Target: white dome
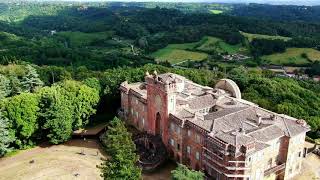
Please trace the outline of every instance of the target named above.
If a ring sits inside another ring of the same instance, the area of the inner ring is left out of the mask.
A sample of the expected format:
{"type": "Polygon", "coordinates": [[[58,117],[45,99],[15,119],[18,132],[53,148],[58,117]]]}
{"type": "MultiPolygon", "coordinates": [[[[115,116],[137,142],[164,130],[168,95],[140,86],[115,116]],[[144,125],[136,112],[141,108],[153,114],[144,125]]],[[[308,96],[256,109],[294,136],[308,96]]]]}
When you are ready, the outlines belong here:
{"type": "Polygon", "coordinates": [[[241,99],[241,92],[237,84],[233,81],[229,79],[222,79],[218,81],[218,82],[215,86],[215,88],[222,89],[229,92],[230,94],[231,92],[232,97],[239,99],[241,99]]]}

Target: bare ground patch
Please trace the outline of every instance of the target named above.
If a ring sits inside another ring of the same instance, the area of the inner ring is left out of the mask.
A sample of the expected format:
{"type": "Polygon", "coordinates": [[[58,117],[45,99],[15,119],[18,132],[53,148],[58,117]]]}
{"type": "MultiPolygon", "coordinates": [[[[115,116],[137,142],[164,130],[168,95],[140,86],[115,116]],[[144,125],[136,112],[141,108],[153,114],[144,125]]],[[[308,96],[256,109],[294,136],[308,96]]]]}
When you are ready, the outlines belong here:
{"type": "Polygon", "coordinates": [[[81,179],[86,180],[97,179],[101,179],[99,169],[95,167],[102,162],[101,159],[105,156],[99,144],[96,140],[86,140],[86,141],[75,139],[61,145],[50,146],[45,144],[41,146],[28,150],[23,151],[12,157],[4,158],[0,159],[0,179],[2,180],[13,179],[11,180],[20,179],[26,180],[49,179],[81,179]],[[81,151],[86,155],[80,155],[81,151]],[[30,163],[33,159],[34,163],[30,163]]]}
{"type": "Polygon", "coordinates": [[[320,157],[312,153],[311,154],[307,156],[307,158],[303,160],[302,166],[301,173],[292,179],[295,180],[320,180],[320,157]]]}

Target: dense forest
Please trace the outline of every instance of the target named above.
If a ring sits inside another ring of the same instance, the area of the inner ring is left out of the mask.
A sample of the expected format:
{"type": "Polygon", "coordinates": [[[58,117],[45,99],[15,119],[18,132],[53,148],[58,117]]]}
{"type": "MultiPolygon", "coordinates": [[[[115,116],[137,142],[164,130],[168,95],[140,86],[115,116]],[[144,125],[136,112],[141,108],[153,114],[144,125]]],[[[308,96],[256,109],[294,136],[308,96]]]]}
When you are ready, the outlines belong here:
{"type": "MultiPolygon", "coordinates": [[[[280,77],[269,71],[244,67],[249,63],[237,64],[223,68],[223,64],[215,60],[222,57],[215,51],[203,50],[196,45],[192,50],[206,53],[220,67],[214,70],[207,68],[201,69],[175,68],[168,62],[159,62],[150,54],[171,44],[192,43],[200,41],[205,37],[218,38],[222,42],[230,46],[243,46],[248,48],[248,53],[257,66],[264,62],[259,59],[265,55],[284,52],[289,47],[319,49],[320,35],[320,24],[306,21],[277,21],[231,16],[227,14],[212,14],[202,11],[192,11],[155,7],[145,8],[145,6],[119,6],[115,3],[110,6],[100,3],[67,5],[59,3],[13,3],[11,4],[0,4],[0,82],[0,134],[4,137],[0,139],[0,157],[14,149],[26,149],[46,140],[55,145],[69,140],[73,131],[91,124],[113,118],[120,102],[118,88],[120,83],[126,80],[130,82],[142,81],[146,71],[171,72],[185,76],[195,82],[204,85],[213,86],[217,80],[228,77],[236,81],[239,85],[245,99],[252,101],[267,109],[280,113],[284,113],[294,117],[306,119],[312,129],[308,136],[315,139],[320,137],[320,84],[310,80],[303,80],[280,77]],[[255,39],[248,41],[242,32],[286,37],[288,40],[276,39],[255,39]]],[[[315,62],[307,70],[309,74],[318,75],[319,63],[315,62]]],[[[121,155],[125,157],[136,157],[129,151],[121,155]]],[[[122,124],[115,119],[114,125],[123,130],[122,124]]],[[[101,166],[107,171],[112,164],[106,163],[101,166]]],[[[129,139],[130,135],[124,134],[123,138],[129,139]]],[[[122,145],[132,147],[131,143],[122,145]]],[[[129,161],[129,165],[136,163],[129,161]]]]}
{"type": "Polygon", "coordinates": [[[248,4],[250,5],[234,6],[234,7],[230,13],[231,14],[237,16],[253,17],[258,18],[269,19],[279,21],[297,21],[316,22],[314,23],[319,22],[320,18],[320,6],[298,6],[290,5],[292,6],[284,5],[277,5],[255,4],[248,4]]]}
{"type": "Polygon", "coordinates": [[[0,22],[0,36],[2,48],[0,53],[2,65],[16,59],[20,59],[40,65],[54,65],[63,66],[67,65],[78,66],[85,66],[90,69],[101,70],[121,66],[137,67],[149,63],[154,63],[154,59],[147,55],[172,43],[185,43],[199,41],[204,36],[212,36],[220,38],[230,44],[245,44],[244,38],[239,31],[251,33],[292,37],[291,41],[281,42],[260,39],[256,42],[251,42],[250,48],[253,56],[257,59],[262,55],[280,52],[289,47],[298,47],[319,48],[320,30],[320,24],[304,22],[274,22],[266,20],[233,17],[226,15],[217,15],[205,13],[184,13],[174,9],[166,9],[160,8],[148,9],[139,7],[105,6],[73,6],[69,7],[53,4],[49,4],[40,6],[24,4],[13,10],[2,12],[1,19],[11,18],[7,21],[0,22]],[[25,12],[30,15],[25,17],[21,11],[25,12]],[[271,47],[270,44],[278,44],[271,47]]]}

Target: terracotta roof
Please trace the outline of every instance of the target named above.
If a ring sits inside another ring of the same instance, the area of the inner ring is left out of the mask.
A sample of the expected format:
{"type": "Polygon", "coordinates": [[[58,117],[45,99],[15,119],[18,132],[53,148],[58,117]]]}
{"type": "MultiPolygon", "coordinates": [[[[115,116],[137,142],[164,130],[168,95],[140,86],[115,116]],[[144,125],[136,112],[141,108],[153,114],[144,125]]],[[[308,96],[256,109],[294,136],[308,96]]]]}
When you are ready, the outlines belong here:
{"type": "Polygon", "coordinates": [[[213,97],[214,96],[209,94],[207,95],[206,95],[198,97],[193,98],[189,100],[188,99],[189,108],[192,109],[202,109],[214,106],[216,101],[217,100],[213,97]]]}
{"type": "Polygon", "coordinates": [[[258,130],[248,134],[249,135],[260,141],[265,142],[267,142],[281,137],[285,135],[285,134],[280,128],[275,125],[269,125],[268,127],[258,130]]]}
{"type": "Polygon", "coordinates": [[[215,138],[216,137],[225,142],[232,145],[237,146],[245,145],[249,143],[254,141],[254,138],[251,137],[240,132],[236,131],[232,131],[227,133],[223,132],[220,132],[216,134],[215,133],[215,138]]]}
{"type": "Polygon", "coordinates": [[[169,84],[169,83],[180,82],[183,80],[181,79],[185,79],[185,78],[179,75],[171,73],[164,73],[166,74],[162,74],[158,75],[158,80],[162,81],[161,82],[169,84]]]}

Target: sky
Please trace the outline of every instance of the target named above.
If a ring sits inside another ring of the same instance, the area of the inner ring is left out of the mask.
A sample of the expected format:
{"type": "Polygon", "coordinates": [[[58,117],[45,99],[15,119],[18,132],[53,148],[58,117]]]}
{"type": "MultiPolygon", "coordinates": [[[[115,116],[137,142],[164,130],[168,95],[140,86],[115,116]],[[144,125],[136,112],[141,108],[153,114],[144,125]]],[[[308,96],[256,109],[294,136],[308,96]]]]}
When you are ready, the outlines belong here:
{"type": "MultiPolygon", "coordinates": [[[[320,0],[123,0],[128,2],[133,1],[148,1],[167,2],[207,2],[213,2],[230,3],[258,3],[265,4],[263,3],[270,4],[285,4],[304,5],[320,5],[320,0]]],[[[118,0],[109,0],[112,1],[120,1],[118,0]]]]}
{"type": "MultiPolygon", "coordinates": [[[[78,1],[87,2],[102,1],[106,2],[110,1],[133,2],[153,2],[151,1],[158,2],[209,2],[228,3],[254,3],[269,4],[273,4],[298,5],[320,5],[320,0],[48,0],[51,1],[78,1]]],[[[47,0],[34,0],[37,1],[49,1],[47,0]]],[[[27,1],[29,0],[25,0],[27,1]]]]}

